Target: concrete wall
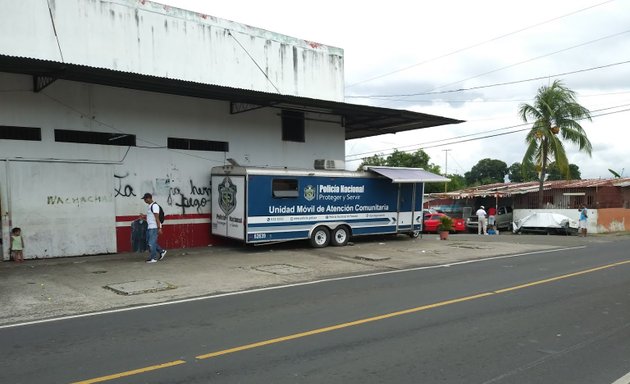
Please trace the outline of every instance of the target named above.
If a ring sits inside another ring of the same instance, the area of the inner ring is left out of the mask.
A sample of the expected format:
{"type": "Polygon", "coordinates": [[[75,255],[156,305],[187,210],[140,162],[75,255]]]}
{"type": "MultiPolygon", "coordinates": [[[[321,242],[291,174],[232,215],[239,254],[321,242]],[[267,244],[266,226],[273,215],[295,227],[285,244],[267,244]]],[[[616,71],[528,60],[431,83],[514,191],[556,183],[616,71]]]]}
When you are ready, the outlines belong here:
{"type": "MultiPolygon", "coordinates": [[[[235,115],[229,115],[229,103],[64,81],[57,81],[40,93],[32,93],[32,79],[27,76],[0,73],[0,125],[34,127],[41,127],[42,141],[0,140],[0,198],[4,252],[7,258],[9,227],[23,226],[27,247],[25,257],[50,257],[129,250],[129,224],[146,208],[140,197],[145,192],[153,193],[168,215],[164,237],[165,247],[185,247],[207,245],[210,241],[210,167],[225,164],[226,158],[232,158],[243,165],[284,166],[311,168],[316,158],[344,159],[344,128],[337,124],[306,120],[305,143],[282,141],[280,110],[266,108],[235,115]],[[54,129],[62,129],[135,134],[137,146],[131,147],[54,142],[54,129]],[[64,229],[51,224],[49,238],[63,236],[71,243],[57,246],[39,245],[34,236],[41,236],[42,227],[58,216],[54,210],[65,206],[48,206],[48,196],[60,196],[64,205],[70,197],[68,209],[75,202],[72,198],[91,197],[92,202],[79,200],[79,206],[63,213],[77,232],[70,237],[64,229]],[[167,149],[167,137],[223,141],[229,142],[229,153],[167,149]],[[96,241],[93,229],[76,223],[102,222],[103,238],[96,241]],[[48,177],[21,177],[25,169],[48,177]],[[112,216],[95,218],[95,212],[113,211],[112,216]],[[116,237],[116,247],[111,246],[112,235],[116,237]],[[17,197],[27,198],[24,202],[18,202],[17,197]],[[84,240],[95,238],[89,245],[84,240]],[[38,225],[38,217],[46,219],[38,225]]],[[[316,114],[307,116],[315,119],[323,117],[316,114]]]]}
{"type": "Polygon", "coordinates": [[[276,93],[339,101],[344,99],[343,50],[321,44],[287,36],[253,27],[144,0],[20,0],[2,2],[0,14],[0,54],[76,64],[175,79],[276,93]]]}
{"type": "Polygon", "coordinates": [[[597,232],[601,233],[606,232],[613,232],[630,231],[630,209],[626,208],[608,208],[606,209],[598,209],[597,232]]]}
{"type": "Polygon", "coordinates": [[[116,252],[114,193],[110,186],[113,175],[112,165],[100,164],[34,162],[13,161],[5,163],[5,177],[8,193],[6,202],[15,226],[22,228],[28,256],[44,258],[59,255],[76,255],[116,252]]]}

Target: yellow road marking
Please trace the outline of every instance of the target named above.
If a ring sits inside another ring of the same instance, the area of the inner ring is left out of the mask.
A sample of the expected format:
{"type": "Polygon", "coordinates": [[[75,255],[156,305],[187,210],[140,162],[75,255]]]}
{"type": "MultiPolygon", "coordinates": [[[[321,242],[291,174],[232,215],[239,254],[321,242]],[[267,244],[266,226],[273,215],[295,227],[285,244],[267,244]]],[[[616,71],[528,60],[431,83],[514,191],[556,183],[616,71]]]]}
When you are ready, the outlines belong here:
{"type": "Polygon", "coordinates": [[[186,361],[181,360],[177,360],[171,362],[150,366],[134,370],[127,371],[119,373],[86,380],[72,383],[73,384],[86,384],[97,383],[125,377],[139,374],[170,367],[186,363],[186,361]]]}
{"type": "Polygon", "coordinates": [[[586,270],[576,272],[555,277],[541,280],[521,285],[494,291],[495,293],[499,294],[507,292],[530,287],[547,283],[569,278],[594,272],[630,263],[630,260],[620,262],[593,268],[586,270]]]}
{"type": "Polygon", "coordinates": [[[256,348],[268,345],[328,332],[358,325],[381,320],[430,309],[465,301],[471,300],[495,294],[489,292],[436,303],[423,306],[400,311],[354,321],[317,329],[259,342],[245,345],[233,348],[196,356],[197,359],[206,359],[218,356],[256,348]]]}
{"type": "Polygon", "coordinates": [[[586,274],[621,265],[630,263],[630,260],[615,263],[590,269],[536,281],[525,284],[489,292],[464,297],[408,309],[377,316],[331,326],[263,341],[201,355],[196,356],[197,359],[206,359],[278,343],[323,333],[367,323],[386,319],[427,310],[457,303],[478,299],[480,298],[526,288],[586,274]]]}
{"type": "MultiPolygon", "coordinates": [[[[339,324],[276,338],[213,352],[196,356],[196,359],[202,360],[252,349],[324,333],[368,323],[387,319],[449,305],[473,300],[535,286],[582,275],[630,263],[630,260],[624,261],[567,274],[493,291],[463,297],[430,304],[377,316],[339,324]]],[[[88,384],[102,382],[124,377],[140,374],[159,369],[166,368],[187,363],[181,359],[175,361],[133,370],[73,383],[74,384],[88,384]]]]}

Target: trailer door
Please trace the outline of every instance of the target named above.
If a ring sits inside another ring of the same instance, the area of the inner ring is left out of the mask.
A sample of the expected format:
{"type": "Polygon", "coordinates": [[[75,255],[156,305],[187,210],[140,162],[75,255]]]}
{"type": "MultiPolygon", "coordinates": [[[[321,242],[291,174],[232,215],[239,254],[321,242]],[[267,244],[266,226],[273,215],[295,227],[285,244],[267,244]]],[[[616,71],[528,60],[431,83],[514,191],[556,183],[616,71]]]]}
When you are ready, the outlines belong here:
{"type": "Polygon", "coordinates": [[[411,230],[413,220],[416,198],[415,193],[416,187],[416,183],[411,183],[407,184],[399,184],[397,219],[397,231],[411,230]]]}
{"type": "Polygon", "coordinates": [[[245,176],[212,175],[212,233],[216,235],[228,237],[243,240],[245,239],[245,176]]]}

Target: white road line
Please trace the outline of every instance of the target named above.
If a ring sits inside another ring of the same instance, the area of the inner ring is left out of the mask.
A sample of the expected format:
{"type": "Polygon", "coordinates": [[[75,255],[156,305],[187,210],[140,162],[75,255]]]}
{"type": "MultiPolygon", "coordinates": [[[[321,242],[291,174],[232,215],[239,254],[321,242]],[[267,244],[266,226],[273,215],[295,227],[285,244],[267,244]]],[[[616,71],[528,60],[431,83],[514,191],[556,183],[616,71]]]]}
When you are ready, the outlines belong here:
{"type": "Polygon", "coordinates": [[[627,373],[627,374],[620,378],[611,384],[630,384],[630,373],[627,373]]]}
{"type": "Polygon", "coordinates": [[[37,320],[20,323],[4,325],[0,325],[0,329],[4,329],[74,319],[144,309],[177,304],[239,295],[304,286],[339,281],[362,278],[424,270],[442,268],[475,263],[533,255],[558,252],[570,250],[583,249],[587,246],[572,247],[529,252],[517,254],[497,256],[436,265],[416,267],[406,269],[386,271],[357,275],[324,279],[312,281],[291,284],[253,289],[191,298],[165,302],[102,311],[37,320]]]}

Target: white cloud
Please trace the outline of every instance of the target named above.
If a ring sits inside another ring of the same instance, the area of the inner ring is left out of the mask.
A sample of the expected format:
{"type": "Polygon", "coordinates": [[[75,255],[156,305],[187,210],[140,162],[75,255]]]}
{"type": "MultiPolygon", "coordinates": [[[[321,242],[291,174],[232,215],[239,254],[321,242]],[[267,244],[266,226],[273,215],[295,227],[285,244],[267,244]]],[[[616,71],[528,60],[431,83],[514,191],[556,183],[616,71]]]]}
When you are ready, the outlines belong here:
{"type": "MultiPolygon", "coordinates": [[[[345,52],[345,78],[348,85],[419,63],[426,62],[395,74],[347,88],[347,94],[398,94],[473,87],[550,75],[630,60],[630,33],[604,38],[630,29],[630,1],[564,0],[531,0],[524,6],[515,8],[515,3],[497,0],[474,2],[457,0],[433,1],[340,1],[322,0],[315,3],[280,0],[266,1],[235,0],[228,2],[211,2],[199,0],[161,0],[161,2],[289,35],[343,48],[345,52]],[[580,44],[584,46],[555,53],[580,44]],[[585,44],[601,37],[599,42],[585,44]],[[481,75],[508,66],[512,67],[481,75]]],[[[411,97],[409,101],[393,101],[347,99],[354,104],[362,102],[394,108],[400,108],[468,120],[457,126],[437,127],[375,138],[348,141],[346,148],[347,155],[395,148],[521,124],[517,114],[518,104],[532,101],[538,87],[554,80],[550,79],[456,93],[411,97]]],[[[584,178],[611,177],[608,168],[630,170],[628,151],[630,111],[593,118],[594,122],[584,122],[583,126],[593,144],[593,157],[589,158],[567,145],[569,160],[579,166],[584,178]]],[[[578,100],[596,115],[630,108],[624,107],[598,112],[594,110],[630,103],[630,63],[603,69],[561,76],[566,85],[578,92],[578,100]]],[[[509,164],[521,160],[525,149],[523,132],[503,136],[426,149],[434,163],[444,166],[444,149],[449,149],[449,170],[463,174],[482,158],[497,158],[509,164]]]]}

